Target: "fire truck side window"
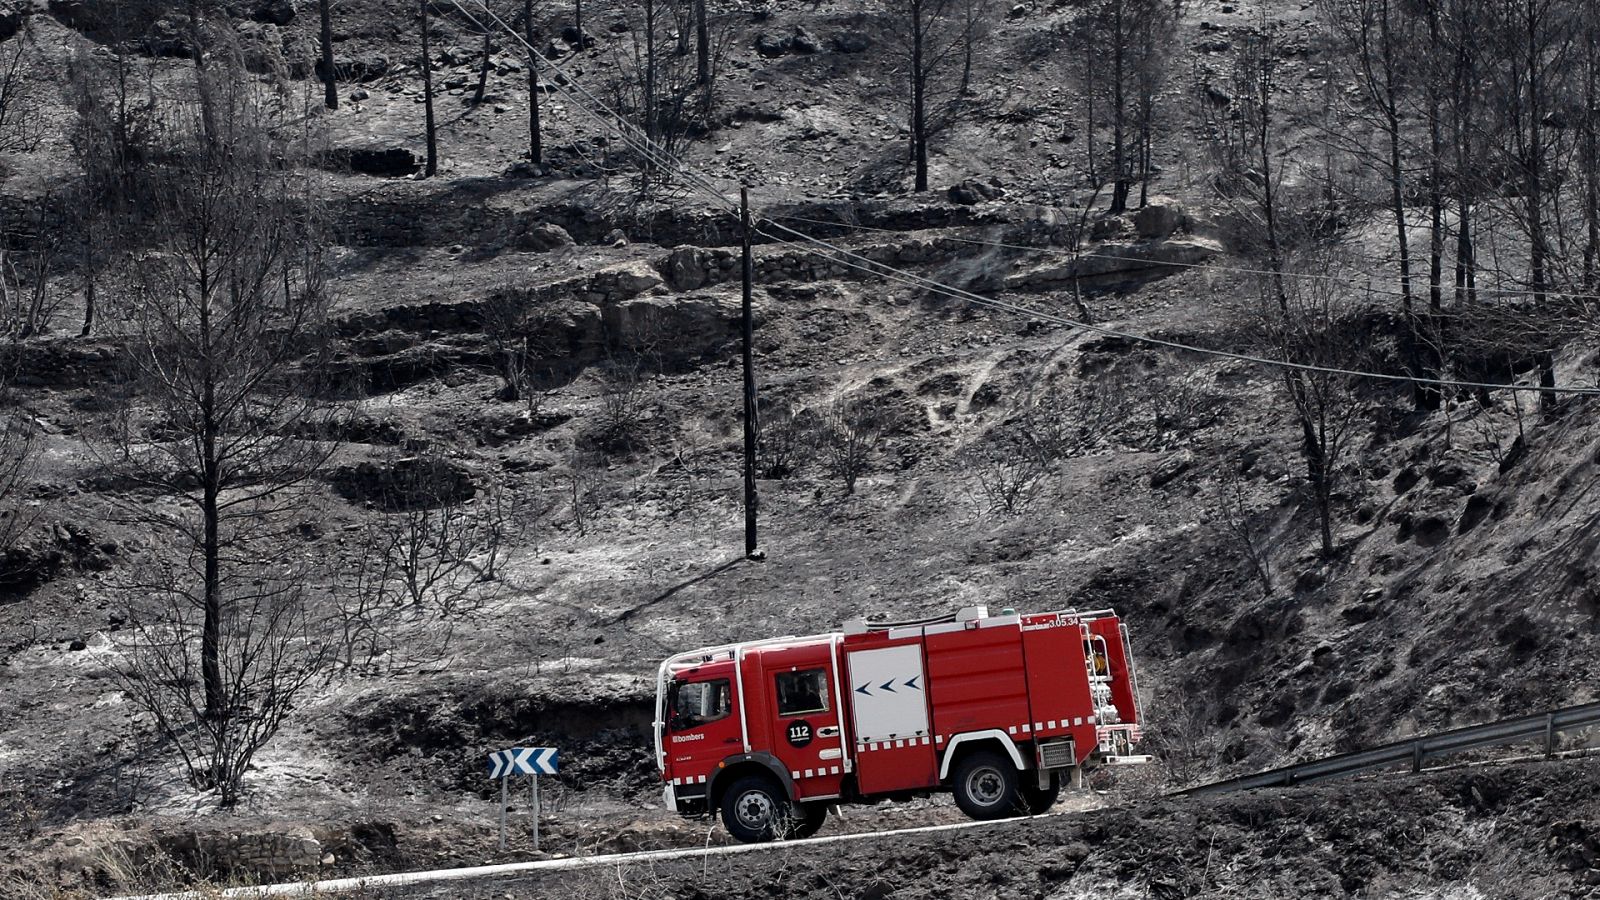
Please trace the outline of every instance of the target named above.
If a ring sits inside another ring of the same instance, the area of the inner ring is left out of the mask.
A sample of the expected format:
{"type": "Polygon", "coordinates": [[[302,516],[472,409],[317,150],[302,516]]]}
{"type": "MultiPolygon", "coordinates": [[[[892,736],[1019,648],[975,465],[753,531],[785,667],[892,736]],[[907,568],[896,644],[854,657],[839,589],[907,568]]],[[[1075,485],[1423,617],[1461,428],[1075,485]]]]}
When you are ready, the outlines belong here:
{"type": "Polygon", "coordinates": [[[706,682],[684,683],[677,684],[676,701],[672,726],[676,729],[694,728],[727,717],[731,710],[731,690],[728,678],[706,682]]]}
{"type": "Polygon", "coordinates": [[[819,668],[804,671],[777,673],[776,680],[779,716],[788,716],[824,712],[828,710],[828,689],[825,669],[819,668]]]}

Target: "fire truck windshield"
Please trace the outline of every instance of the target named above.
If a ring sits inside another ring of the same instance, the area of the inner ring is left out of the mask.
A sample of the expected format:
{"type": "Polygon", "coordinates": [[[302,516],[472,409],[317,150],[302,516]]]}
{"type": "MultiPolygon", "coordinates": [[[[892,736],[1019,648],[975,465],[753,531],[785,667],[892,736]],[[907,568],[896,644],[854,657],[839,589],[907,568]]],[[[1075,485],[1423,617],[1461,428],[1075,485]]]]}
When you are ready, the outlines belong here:
{"type": "Polygon", "coordinates": [[[704,682],[674,682],[669,699],[672,709],[671,727],[675,730],[691,729],[727,717],[731,710],[731,686],[728,678],[704,682]]]}

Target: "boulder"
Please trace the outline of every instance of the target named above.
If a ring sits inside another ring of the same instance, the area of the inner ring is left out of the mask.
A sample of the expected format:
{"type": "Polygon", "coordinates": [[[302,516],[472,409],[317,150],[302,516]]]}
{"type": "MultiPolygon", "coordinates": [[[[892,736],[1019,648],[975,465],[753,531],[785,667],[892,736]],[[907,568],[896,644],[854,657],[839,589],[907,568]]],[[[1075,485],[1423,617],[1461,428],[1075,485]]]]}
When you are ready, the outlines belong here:
{"type": "Polygon", "coordinates": [[[625,269],[617,273],[617,292],[624,297],[631,297],[651,289],[663,283],[662,278],[649,268],[638,267],[625,269]]]}
{"type": "Polygon", "coordinates": [[[963,205],[973,205],[978,203],[998,199],[1006,192],[995,183],[985,183],[975,178],[968,178],[948,189],[948,196],[951,201],[963,205]]]}
{"type": "Polygon", "coordinates": [[[517,249],[542,252],[576,245],[575,241],[565,228],[550,222],[539,222],[526,229],[516,240],[517,249]]]}
{"type": "Polygon", "coordinates": [[[1161,461],[1149,475],[1149,483],[1152,488],[1161,488],[1173,481],[1192,467],[1195,459],[1194,454],[1188,450],[1182,450],[1161,461]]]}
{"type": "Polygon", "coordinates": [[[688,291],[697,289],[705,285],[709,276],[700,249],[693,247],[678,247],[670,253],[663,265],[663,272],[670,287],[676,291],[688,291]]]}
{"type": "Polygon", "coordinates": [[[252,11],[251,18],[258,22],[282,26],[289,25],[295,18],[297,11],[295,0],[261,0],[252,11]]]}
{"type": "Polygon", "coordinates": [[[571,47],[575,49],[582,49],[594,46],[594,39],[574,25],[568,25],[561,28],[561,39],[571,47]]]}
{"type": "Polygon", "coordinates": [[[797,27],[791,40],[791,47],[795,52],[808,55],[820,52],[822,48],[821,43],[803,27],[797,27]]]}
{"type": "Polygon", "coordinates": [[[1188,226],[1188,218],[1185,208],[1175,200],[1162,198],[1153,200],[1144,207],[1136,211],[1133,216],[1133,226],[1140,237],[1146,239],[1163,239],[1188,226]]]}
{"type": "Polygon", "coordinates": [[[780,57],[786,54],[792,46],[793,41],[792,37],[779,37],[764,33],[757,38],[755,45],[757,51],[762,57],[773,58],[780,57]]]}
{"type": "Polygon", "coordinates": [[[873,43],[871,38],[863,32],[849,31],[835,34],[829,41],[836,52],[843,53],[860,53],[870,49],[873,43]]]}

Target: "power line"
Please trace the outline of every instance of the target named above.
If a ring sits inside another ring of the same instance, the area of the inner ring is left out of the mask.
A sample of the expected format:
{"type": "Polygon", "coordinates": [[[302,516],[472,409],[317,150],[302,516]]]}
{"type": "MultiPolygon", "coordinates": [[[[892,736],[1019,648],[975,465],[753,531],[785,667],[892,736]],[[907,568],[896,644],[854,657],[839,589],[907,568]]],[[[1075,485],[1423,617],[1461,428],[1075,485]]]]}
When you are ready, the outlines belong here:
{"type": "MultiPolygon", "coordinates": [[[[1315,365],[1191,345],[1079,321],[1027,306],[987,297],[875,261],[821,239],[796,230],[771,217],[761,217],[778,230],[793,236],[800,244],[757,228],[757,232],[778,243],[821,255],[811,244],[837,255],[834,262],[900,283],[975,304],[1109,336],[1183,352],[1290,370],[1395,383],[1477,390],[1506,390],[1582,396],[1600,395],[1600,388],[1587,388],[1474,382],[1393,374],[1315,365]]],[[[695,187],[734,212],[739,206],[701,174],[674,157],[616,111],[595,97],[561,66],[548,59],[485,5],[484,0],[474,0],[487,16],[518,41],[530,53],[562,76],[567,85],[612,117],[611,121],[579,103],[584,112],[602,125],[616,129],[623,142],[653,164],[669,172],[675,170],[695,187]]],[[[477,26],[483,27],[459,0],[452,0],[453,5],[477,26]]],[[[1018,244],[1017,249],[1040,250],[1018,244]]],[[[809,220],[818,224],[835,225],[840,224],[809,220]]]]}
{"type": "MultiPolygon", "coordinates": [[[[839,254],[859,261],[836,258],[834,262],[900,283],[976,304],[1117,338],[1154,345],[1173,350],[1310,373],[1362,378],[1386,382],[1459,388],[1522,391],[1587,396],[1600,395],[1600,389],[1472,382],[1402,375],[1306,364],[1236,352],[1195,346],[1145,335],[1136,334],[1072,319],[1024,305],[984,297],[885,265],[781,226],[778,227],[809,242],[824,245],[839,254]]],[[[760,233],[781,244],[799,248],[800,244],[757,229],[760,233]]]]}
{"type": "MultiPolygon", "coordinates": [[[[1406,296],[1405,292],[1391,288],[1380,288],[1348,276],[1286,271],[1281,273],[1268,270],[1200,262],[1157,261],[1147,258],[1119,255],[1101,252],[1083,253],[1053,246],[1037,246],[946,235],[941,235],[939,239],[979,246],[1070,256],[1076,259],[1089,257],[1123,262],[1154,263],[1161,266],[1260,276],[1281,276],[1287,278],[1331,281],[1371,293],[1393,296],[1406,296]]],[[[1579,294],[1549,290],[1540,292],[1527,289],[1478,287],[1473,289],[1474,293],[1513,296],[1529,296],[1542,295],[1548,298],[1583,300],[1600,300],[1600,295],[1579,294]]],[[[767,218],[876,233],[902,235],[907,232],[894,229],[791,215],[765,217],[767,218]]],[[[1369,280],[1388,280],[1383,276],[1358,272],[1359,277],[1369,280]]]]}

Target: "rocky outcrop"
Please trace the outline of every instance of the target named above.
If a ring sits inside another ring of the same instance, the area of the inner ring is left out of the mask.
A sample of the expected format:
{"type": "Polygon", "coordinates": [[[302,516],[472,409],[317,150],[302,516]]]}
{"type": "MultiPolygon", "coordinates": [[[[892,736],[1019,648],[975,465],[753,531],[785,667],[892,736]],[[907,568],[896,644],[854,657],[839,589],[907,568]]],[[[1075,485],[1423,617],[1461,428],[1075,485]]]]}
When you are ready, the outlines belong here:
{"type": "Polygon", "coordinates": [[[1143,239],[1164,239],[1181,230],[1187,230],[1189,226],[1189,218],[1183,204],[1169,198],[1156,198],[1132,215],[1132,224],[1137,234],[1143,239]]]}
{"type": "Polygon", "coordinates": [[[639,297],[607,308],[602,313],[607,335],[624,350],[637,351],[651,350],[663,354],[671,360],[679,360],[697,356],[733,337],[737,332],[742,303],[736,298],[724,296],[668,296],[639,297]]]}
{"type": "Polygon", "coordinates": [[[1140,283],[1175,273],[1185,267],[1203,262],[1221,253],[1223,248],[1217,242],[1199,237],[1169,240],[1126,243],[1116,242],[1099,245],[1088,251],[1077,261],[1067,260],[1015,273],[1005,278],[1001,284],[1007,290],[1030,290],[1053,289],[1072,284],[1075,279],[1099,287],[1140,283]]]}

